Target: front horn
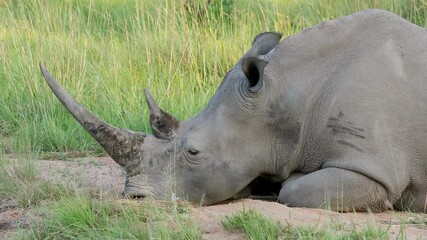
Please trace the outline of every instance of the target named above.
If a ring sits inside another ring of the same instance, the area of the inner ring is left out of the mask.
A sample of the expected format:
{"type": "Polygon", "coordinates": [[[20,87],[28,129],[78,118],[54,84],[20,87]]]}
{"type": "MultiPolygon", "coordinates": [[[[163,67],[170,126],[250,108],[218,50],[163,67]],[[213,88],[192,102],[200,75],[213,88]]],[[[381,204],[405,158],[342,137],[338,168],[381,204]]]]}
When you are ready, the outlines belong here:
{"type": "Polygon", "coordinates": [[[113,160],[128,171],[130,166],[134,164],[135,161],[138,161],[141,154],[144,141],[146,134],[142,132],[135,132],[114,127],[104,122],[98,118],[91,112],[75,101],[63,87],[59,85],[55,78],[51,75],[44,65],[40,62],[40,69],[49,86],[53,92],[71,114],[90,134],[106,151],[111,156],[113,160]]]}

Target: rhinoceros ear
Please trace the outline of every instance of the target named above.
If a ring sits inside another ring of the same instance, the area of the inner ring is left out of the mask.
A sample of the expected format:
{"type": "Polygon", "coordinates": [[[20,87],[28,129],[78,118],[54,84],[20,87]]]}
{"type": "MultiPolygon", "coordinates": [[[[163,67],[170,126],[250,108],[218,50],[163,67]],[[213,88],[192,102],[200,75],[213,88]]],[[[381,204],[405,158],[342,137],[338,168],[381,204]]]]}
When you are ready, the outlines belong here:
{"type": "Polygon", "coordinates": [[[149,107],[150,115],[150,123],[153,133],[156,138],[168,140],[173,138],[179,126],[179,121],[174,117],[168,113],[160,109],[147,89],[145,89],[144,92],[147,103],[149,107]]]}
{"type": "Polygon", "coordinates": [[[253,39],[252,47],[249,51],[248,54],[252,56],[262,55],[266,54],[276,47],[278,45],[282,35],[281,33],[273,32],[265,32],[256,36],[254,40],[253,39]]]}
{"type": "Polygon", "coordinates": [[[264,69],[267,64],[269,52],[273,50],[279,43],[282,36],[282,34],[274,32],[264,32],[255,37],[253,41],[251,49],[243,56],[241,64],[242,64],[242,69],[249,83],[248,90],[253,93],[257,92],[261,89],[263,82],[263,77],[264,69]]]}
{"type": "Polygon", "coordinates": [[[253,93],[257,92],[261,89],[263,82],[264,69],[267,64],[267,62],[257,57],[249,57],[242,61],[242,69],[249,83],[248,90],[253,93]]]}

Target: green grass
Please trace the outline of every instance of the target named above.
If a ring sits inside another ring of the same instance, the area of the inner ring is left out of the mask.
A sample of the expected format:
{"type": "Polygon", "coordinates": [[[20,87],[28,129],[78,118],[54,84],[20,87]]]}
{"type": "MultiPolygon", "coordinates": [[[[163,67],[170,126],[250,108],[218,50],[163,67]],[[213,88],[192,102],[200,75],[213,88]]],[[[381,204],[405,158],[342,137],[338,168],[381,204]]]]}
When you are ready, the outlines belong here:
{"type": "Polygon", "coordinates": [[[28,228],[19,230],[13,237],[17,239],[186,239],[190,240],[195,239],[200,239],[201,235],[201,229],[198,224],[192,222],[185,211],[179,211],[170,203],[160,205],[151,200],[146,200],[139,202],[124,200],[110,199],[95,199],[84,196],[79,196],[74,198],[63,198],[47,206],[41,212],[43,219],[32,223],[28,228]]]}
{"type": "Polygon", "coordinates": [[[222,224],[227,231],[240,230],[246,234],[249,239],[265,239],[267,240],[272,239],[277,239],[281,230],[281,226],[279,222],[275,222],[256,212],[252,210],[243,210],[231,216],[227,216],[222,222],[222,224]]]}
{"type": "Polygon", "coordinates": [[[11,199],[17,203],[21,207],[30,207],[37,206],[44,201],[53,201],[68,196],[70,196],[73,191],[70,186],[52,181],[47,180],[43,178],[34,163],[33,159],[19,158],[15,160],[5,160],[0,154],[0,200],[5,199],[11,199]]]}
{"type": "Polygon", "coordinates": [[[120,199],[116,196],[91,188],[81,188],[85,181],[78,182],[80,189],[66,181],[66,176],[46,178],[42,176],[33,159],[25,157],[14,159],[7,159],[0,153],[0,203],[5,200],[16,203],[16,208],[23,209],[22,221],[29,224],[18,225],[7,238],[14,239],[190,239],[200,239],[202,234],[200,225],[189,218],[189,207],[186,203],[166,202],[156,202],[149,198],[142,201],[120,199]]]}
{"type": "Polygon", "coordinates": [[[230,216],[225,217],[222,222],[223,227],[229,232],[238,231],[245,233],[246,237],[252,240],[263,239],[267,240],[272,239],[287,239],[291,240],[296,239],[329,239],[340,240],[363,239],[389,239],[388,229],[387,229],[374,225],[366,225],[359,228],[353,228],[347,231],[331,227],[332,225],[325,228],[321,228],[312,226],[294,227],[289,224],[285,226],[281,225],[278,221],[275,221],[253,210],[242,210],[230,216]]]}
{"type": "Polygon", "coordinates": [[[271,1],[216,0],[210,5],[205,5],[206,0],[185,1],[146,1],[132,0],[128,1],[102,0],[81,1],[75,0],[62,1],[48,0],[44,1],[24,0],[20,1],[2,0],[0,4],[0,77],[1,92],[0,97],[0,152],[20,153],[69,151],[102,153],[101,149],[64,109],[50,91],[42,78],[37,65],[41,60],[75,98],[103,119],[119,127],[150,132],[148,125],[148,112],[142,92],[144,88],[148,88],[163,108],[181,119],[185,119],[199,112],[213,94],[225,74],[247,50],[255,35],[264,31],[280,31],[287,36],[325,20],[335,18],[368,8],[380,8],[389,10],[401,15],[415,23],[425,27],[427,14],[425,1],[390,0],[340,1],[323,0],[317,1],[301,0],[271,1]]]}

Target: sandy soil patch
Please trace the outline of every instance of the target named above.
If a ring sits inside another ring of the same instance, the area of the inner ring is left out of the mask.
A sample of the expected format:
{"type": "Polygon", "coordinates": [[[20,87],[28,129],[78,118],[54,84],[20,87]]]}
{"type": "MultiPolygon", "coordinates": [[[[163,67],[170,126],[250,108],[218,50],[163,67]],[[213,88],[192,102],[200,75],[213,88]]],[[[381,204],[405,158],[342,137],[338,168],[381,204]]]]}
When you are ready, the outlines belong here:
{"type": "MultiPolygon", "coordinates": [[[[243,234],[226,232],[221,225],[221,219],[228,215],[244,209],[253,209],[286,225],[297,226],[314,226],[320,228],[326,228],[332,224],[339,225],[343,229],[351,229],[360,227],[367,224],[376,224],[388,230],[391,239],[399,238],[399,234],[404,233],[408,239],[427,239],[427,230],[425,224],[418,224],[416,220],[420,218],[427,219],[426,214],[415,214],[404,212],[397,212],[391,211],[377,214],[365,213],[339,213],[318,209],[290,208],[279,203],[247,199],[205,207],[195,207],[191,209],[191,214],[202,226],[204,239],[245,239],[243,234]]],[[[123,189],[124,181],[124,172],[110,157],[99,157],[97,158],[83,158],[70,161],[44,160],[37,160],[36,165],[42,171],[42,176],[48,179],[61,179],[78,187],[84,187],[90,185],[109,193],[119,195],[123,189]]],[[[21,221],[23,211],[16,206],[11,200],[0,202],[0,238],[16,227],[17,222],[21,221]]]]}

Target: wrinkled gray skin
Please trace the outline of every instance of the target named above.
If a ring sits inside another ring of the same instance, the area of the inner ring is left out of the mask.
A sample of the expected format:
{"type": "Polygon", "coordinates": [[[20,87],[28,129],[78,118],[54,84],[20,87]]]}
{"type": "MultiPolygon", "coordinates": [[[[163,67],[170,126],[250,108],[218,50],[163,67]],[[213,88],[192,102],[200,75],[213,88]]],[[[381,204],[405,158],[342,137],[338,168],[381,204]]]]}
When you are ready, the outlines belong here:
{"type": "Polygon", "coordinates": [[[425,211],[427,183],[427,33],[425,29],[418,27],[391,13],[379,10],[367,10],[333,21],[328,21],[278,42],[282,35],[275,33],[263,33],[256,37],[252,46],[227,75],[204,110],[194,117],[180,122],[157,106],[149,93],[145,92],[150,111],[150,120],[154,136],[115,128],[103,122],[77,103],[57,83],[42,64],[42,72],[53,91],[73,115],[106,150],[114,160],[126,169],[127,177],[124,193],[129,196],[152,196],[162,199],[174,194],[182,199],[209,205],[225,200],[241,192],[248,193],[247,185],[257,177],[262,176],[272,182],[283,182],[278,201],[290,206],[315,208],[326,207],[339,211],[381,211],[392,208],[425,211]]]}

